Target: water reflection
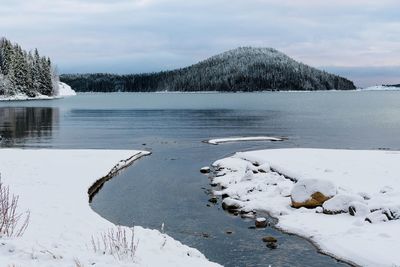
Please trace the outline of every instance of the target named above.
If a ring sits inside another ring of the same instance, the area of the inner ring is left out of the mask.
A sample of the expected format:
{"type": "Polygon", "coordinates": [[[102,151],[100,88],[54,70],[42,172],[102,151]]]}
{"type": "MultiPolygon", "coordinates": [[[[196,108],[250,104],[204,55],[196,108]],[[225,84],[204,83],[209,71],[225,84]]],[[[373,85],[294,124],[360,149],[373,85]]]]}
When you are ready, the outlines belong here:
{"type": "Polygon", "coordinates": [[[59,112],[58,108],[52,108],[46,107],[42,108],[36,107],[4,107],[0,109],[0,129],[1,141],[0,145],[3,147],[9,147],[17,145],[22,145],[35,139],[35,143],[47,142],[51,138],[55,127],[58,127],[59,121],[59,112]]]}

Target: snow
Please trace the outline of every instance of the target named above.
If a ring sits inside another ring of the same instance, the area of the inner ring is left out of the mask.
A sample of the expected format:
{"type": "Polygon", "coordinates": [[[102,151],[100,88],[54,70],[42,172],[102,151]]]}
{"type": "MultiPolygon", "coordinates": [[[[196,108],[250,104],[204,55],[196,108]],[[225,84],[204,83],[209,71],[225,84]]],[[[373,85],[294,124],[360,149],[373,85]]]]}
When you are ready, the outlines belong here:
{"type": "Polygon", "coordinates": [[[99,252],[94,252],[91,242],[92,237],[96,238],[110,229],[117,227],[100,216],[91,209],[88,200],[88,188],[97,180],[116,168],[122,168],[133,161],[147,154],[149,152],[121,150],[36,150],[0,149],[0,169],[2,182],[10,187],[11,192],[19,196],[19,212],[30,211],[30,222],[25,234],[21,237],[8,238],[4,237],[0,238],[0,266],[78,266],[74,263],[79,261],[84,266],[141,266],[218,266],[209,261],[198,251],[182,244],[156,230],[145,229],[139,226],[134,227],[135,244],[138,244],[134,260],[130,258],[123,258],[119,260],[110,255],[99,252]]]}
{"type": "Polygon", "coordinates": [[[400,90],[400,88],[399,87],[391,86],[387,86],[379,85],[377,86],[373,86],[361,89],[359,90],[362,91],[385,91],[400,90]]]}
{"type": "Polygon", "coordinates": [[[67,84],[62,82],[59,82],[59,88],[57,96],[60,97],[64,97],[73,96],[77,95],[75,91],[67,84]]]}
{"type": "MultiPolygon", "coordinates": [[[[323,209],[326,213],[330,213],[334,214],[338,213],[347,212],[349,211],[349,207],[353,205],[355,203],[357,203],[357,209],[361,208],[360,207],[359,204],[363,204],[364,200],[360,195],[354,194],[353,195],[349,194],[340,194],[336,195],[332,198],[326,201],[323,205],[323,209]]],[[[368,213],[363,214],[367,216],[368,213]]]]}
{"type": "Polygon", "coordinates": [[[28,97],[27,95],[23,94],[15,94],[17,95],[9,96],[0,96],[0,101],[20,101],[37,100],[51,100],[55,98],[56,97],[52,97],[44,95],[39,95],[35,97],[28,97]]]}
{"type": "Polygon", "coordinates": [[[283,141],[284,139],[282,138],[266,136],[257,136],[255,137],[237,137],[227,138],[211,139],[207,141],[206,142],[210,144],[217,145],[221,143],[233,142],[250,141],[283,141]]]}
{"type": "Polygon", "coordinates": [[[217,161],[213,164],[213,182],[223,186],[214,194],[221,195],[226,194],[235,205],[246,211],[264,210],[279,220],[277,227],[285,231],[303,236],[309,239],[319,247],[323,252],[362,266],[396,266],[400,264],[399,244],[400,236],[400,151],[378,151],[311,149],[273,149],[238,153],[228,158],[217,161]],[[303,208],[297,209],[291,207],[291,198],[292,190],[296,183],[300,183],[310,179],[334,184],[338,194],[325,202],[323,208],[307,209],[303,208]],[[271,172],[261,172],[259,167],[265,164],[271,166],[271,172]]]}
{"type": "Polygon", "coordinates": [[[34,97],[29,97],[26,95],[21,93],[11,96],[4,96],[0,95],[0,101],[18,101],[39,100],[50,100],[73,96],[77,95],[77,93],[68,85],[62,82],[58,82],[58,91],[55,96],[51,96],[43,95],[40,94],[34,97]]]}

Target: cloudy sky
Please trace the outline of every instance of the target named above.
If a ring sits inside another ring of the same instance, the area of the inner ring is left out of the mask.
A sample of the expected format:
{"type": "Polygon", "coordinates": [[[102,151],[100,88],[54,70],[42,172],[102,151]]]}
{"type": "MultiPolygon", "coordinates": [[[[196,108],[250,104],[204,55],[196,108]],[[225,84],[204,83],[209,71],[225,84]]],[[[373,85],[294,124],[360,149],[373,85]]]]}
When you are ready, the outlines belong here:
{"type": "Polygon", "coordinates": [[[188,65],[220,52],[241,46],[273,47],[304,63],[338,73],[354,80],[360,86],[385,83],[400,83],[400,1],[395,0],[136,0],[0,0],[0,34],[20,44],[27,49],[37,48],[55,61],[61,73],[100,72],[131,73],[164,70],[188,65]]]}

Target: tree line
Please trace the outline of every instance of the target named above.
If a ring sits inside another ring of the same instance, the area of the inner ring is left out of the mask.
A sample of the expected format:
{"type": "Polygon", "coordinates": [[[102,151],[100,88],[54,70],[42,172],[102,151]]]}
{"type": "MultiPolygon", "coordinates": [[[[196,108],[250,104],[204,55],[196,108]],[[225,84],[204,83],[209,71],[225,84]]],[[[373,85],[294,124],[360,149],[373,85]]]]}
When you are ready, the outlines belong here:
{"type": "Polygon", "coordinates": [[[31,97],[35,97],[41,95],[51,96],[56,94],[58,89],[58,76],[49,57],[41,57],[37,49],[28,52],[22,49],[20,45],[11,43],[12,42],[4,38],[0,38],[0,95],[7,96],[11,96],[21,94],[31,97]]]}

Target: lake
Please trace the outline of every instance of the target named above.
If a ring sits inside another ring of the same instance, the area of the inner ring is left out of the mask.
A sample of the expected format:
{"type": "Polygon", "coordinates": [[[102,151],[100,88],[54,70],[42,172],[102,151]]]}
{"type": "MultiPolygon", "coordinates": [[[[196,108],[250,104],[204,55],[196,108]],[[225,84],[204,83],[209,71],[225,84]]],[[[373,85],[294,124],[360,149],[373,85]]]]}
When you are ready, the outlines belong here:
{"type": "Polygon", "coordinates": [[[281,92],[220,94],[140,93],[82,94],[75,97],[51,101],[9,102],[0,102],[0,123],[1,147],[50,148],[142,149],[152,151],[152,155],[142,159],[107,183],[95,197],[91,205],[95,211],[112,222],[129,226],[136,225],[159,229],[164,222],[166,233],[188,245],[197,248],[211,260],[229,266],[334,266],[347,265],[317,252],[314,246],[304,239],[283,233],[271,227],[261,230],[248,229],[255,222],[225,213],[218,205],[208,205],[210,185],[207,176],[200,174],[199,169],[210,164],[216,160],[238,151],[271,148],[295,147],[367,149],[385,149],[400,150],[400,92],[390,91],[379,92],[375,91],[363,92],[348,91],[344,92],[281,92]],[[212,137],[251,136],[257,135],[284,136],[289,139],[282,142],[254,142],[232,143],[215,146],[201,142],[212,137]],[[267,249],[260,239],[268,234],[278,238],[278,248],[274,250],[267,249]]]}

